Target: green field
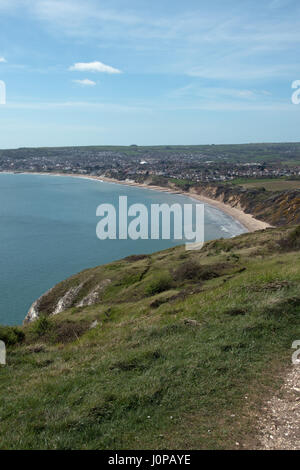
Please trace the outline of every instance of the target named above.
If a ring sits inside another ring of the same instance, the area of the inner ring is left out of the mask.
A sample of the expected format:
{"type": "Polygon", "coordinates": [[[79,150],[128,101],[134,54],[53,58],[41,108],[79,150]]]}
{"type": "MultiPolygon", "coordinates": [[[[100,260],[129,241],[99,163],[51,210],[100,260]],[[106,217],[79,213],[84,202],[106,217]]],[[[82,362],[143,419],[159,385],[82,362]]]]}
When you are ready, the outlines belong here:
{"type": "Polygon", "coordinates": [[[295,189],[300,189],[300,180],[293,180],[282,178],[264,178],[259,179],[257,178],[237,178],[229,182],[232,184],[244,186],[242,187],[247,188],[263,188],[268,191],[283,191],[295,189]]]}
{"type": "Polygon", "coordinates": [[[82,285],[73,302],[81,300],[98,285],[109,279],[95,304],[87,307],[73,307],[54,317],[42,316],[40,320],[25,326],[17,335],[13,328],[0,328],[0,337],[11,344],[8,349],[8,364],[0,369],[0,418],[1,422],[0,449],[217,449],[241,448],[254,448],[257,443],[256,420],[262,406],[268,398],[281,384],[282,372],[288,370],[291,364],[292,342],[300,337],[300,229],[269,229],[265,231],[207,243],[201,251],[186,252],[182,246],[148,256],[133,257],[80,273],[60,284],[44,299],[43,308],[45,316],[71,287],[82,285]],[[94,329],[89,328],[96,319],[99,323],[94,329]]]}

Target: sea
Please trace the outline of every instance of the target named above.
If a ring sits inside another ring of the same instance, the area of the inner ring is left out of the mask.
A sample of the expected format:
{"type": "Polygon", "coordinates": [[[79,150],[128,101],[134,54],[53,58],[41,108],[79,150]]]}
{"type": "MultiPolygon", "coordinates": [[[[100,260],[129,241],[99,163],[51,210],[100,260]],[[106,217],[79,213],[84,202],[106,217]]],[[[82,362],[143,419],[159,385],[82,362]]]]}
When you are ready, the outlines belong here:
{"type": "MultiPolygon", "coordinates": [[[[195,204],[200,202],[186,196],[78,177],[28,174],[0,173],[0,325],[18,325],[22,323],[32,303],[42,294],[57,283],[70,276],[85,269],[117,260],[132,254],[147,254],[172,247],[184,242],[177,240],[140,240],[100,240],[96,235],[96,226],[100,219],[96,215],[96,209],[101,204],[111,204],[118,208],[119,196],[127,196],[129,205],[137,203],[143,204],[150,210],[151,204],[195,204]]],[[[232,237],[247,231],[239,222],[216,208],[205,204],[205,240],[232,237]]]]}

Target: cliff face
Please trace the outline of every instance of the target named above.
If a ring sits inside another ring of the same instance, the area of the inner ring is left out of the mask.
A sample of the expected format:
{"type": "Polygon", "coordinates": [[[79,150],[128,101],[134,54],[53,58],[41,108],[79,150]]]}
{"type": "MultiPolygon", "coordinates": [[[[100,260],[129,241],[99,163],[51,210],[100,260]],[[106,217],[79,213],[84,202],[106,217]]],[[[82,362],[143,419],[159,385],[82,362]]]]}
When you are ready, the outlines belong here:
{"type": "Polygon", "coordinates": [[[278,192],[273,192],[255,189],[245,189],[239,186],[235,187],[233,186],[208,184],[206,185],[196,186],[194,189],[197,194],[218,200],[233,207],[240,209],[247,213],[251,213],[256,218],[264,221],[274,226],[293,225],[300,223],[300,190],[294,190],[278,192]]]}
{"type": "Polygon", "coordinates": [[[86,307],[94,304],[98,302],[101,292],[110,284],[111,280],[109,279],[105,279],[98,282],[95,277],[88,287],[88,281],[91,281],[91,278],[80,282],[80,278],[78,278],[79,282],[75,282],[75,285],[70,286],[68,280],[54,287],[45,293],[32,304],[24,320],[24,324],[31,322],[38,318],[41,314],[56,315],[72,307],[86,307]]]}

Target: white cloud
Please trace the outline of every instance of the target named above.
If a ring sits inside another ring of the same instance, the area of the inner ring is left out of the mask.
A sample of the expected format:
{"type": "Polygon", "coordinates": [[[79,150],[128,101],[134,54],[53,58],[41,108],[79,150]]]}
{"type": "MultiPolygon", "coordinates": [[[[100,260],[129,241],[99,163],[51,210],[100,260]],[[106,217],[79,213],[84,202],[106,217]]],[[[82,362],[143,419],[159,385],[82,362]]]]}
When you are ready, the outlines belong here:
{"type": "Polygon", "coordinates": [[[5,58],[4,57],[0,57],[0,63],[4,63],[7,62],[5,58]]]}
{"type": "Polygon", "coordinates": [[[91,72],[97,72],[113,74],[117,74],[122,73],[119,69],[106,65],[101,62],[97,61],[93,61],[95,62],[83,63],[76,63],[68,69],[72,71],[91,72]]]}
{"type": "Polygon", "coordinates": [[[95,86],[96,84],[96,82],[89,79],[81,79],[83,80],[77,79],[79,80],[73,80],[73,82],[82,86],[95,86]]]}
{"type": "MultiPolygon", "coordinates": [[[[237,2],[235,8],[229,8],[220,1],[211,2],[211,6],[185,7],[178,12],[176,8],[166,12],[162,11],[158,2],[147,8],[143,6],[144,2],[133,2],[126,11],[118,6],[123,0],[97,0],[24,0],[0,0],[0,11],[4,8],[14,9],[16,14],[22,10],[34,20],[41,23],[43,29],[57,37],[74,38],[80,44],[87,44],[111,50],[118,54],[122,48],[129,50],[126,68],[134,73],[144,73],[183,74],[206,79],[268,79],[278,75],[288,75],[292,72],[287,61],[294,59],[296,47],[300,44],[299,18],[300,6],[293,0],[270,0],[263,2],[256,8],[250,7],[251,1],[237,2]],[[288,3],[294,4],[293,8],[287,8],[288,3]],[[278,65],[283,70],[277,70],[278,65]],[[214,3],[219,4],[217,9],[214,3]]],[[[118,69],[99,63],[98,67],[88,68],[88,63],[81,66],[84,72],[120,73],[118,69]]],[[[73,67],[81,65],[76,63],[73,67]]]]}

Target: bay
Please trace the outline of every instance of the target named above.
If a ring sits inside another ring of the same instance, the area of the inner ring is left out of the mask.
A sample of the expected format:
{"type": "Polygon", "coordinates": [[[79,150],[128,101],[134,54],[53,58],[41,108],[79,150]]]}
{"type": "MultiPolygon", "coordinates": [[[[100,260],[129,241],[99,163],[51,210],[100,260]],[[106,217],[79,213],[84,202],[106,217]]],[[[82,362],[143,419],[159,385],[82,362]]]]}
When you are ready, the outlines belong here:
{"type": "MultiPolygon", "coordinates": [[[[96,209],[99,204],[108,203],[118,206],[119,196],[128,196],[128,204],[143,203],[149,208],[152,203],[183,204],[198,202],[185,196],[87,179],[63,176],[0,173],[0,324],[10,325],[21,324],[30,306],[40,295],[60,281],[84,269],[107,263],[133,254],[150,253],[171,247],[183,243],[175,240],[99,240],[96,235],[96,226],[99,219],[96,215],[96,209]]],[[[228,215],[211,206],[205,205],[205,239],[227,238],[245,232],[241,224],[228,215]]]]}

